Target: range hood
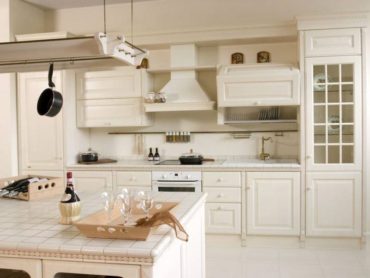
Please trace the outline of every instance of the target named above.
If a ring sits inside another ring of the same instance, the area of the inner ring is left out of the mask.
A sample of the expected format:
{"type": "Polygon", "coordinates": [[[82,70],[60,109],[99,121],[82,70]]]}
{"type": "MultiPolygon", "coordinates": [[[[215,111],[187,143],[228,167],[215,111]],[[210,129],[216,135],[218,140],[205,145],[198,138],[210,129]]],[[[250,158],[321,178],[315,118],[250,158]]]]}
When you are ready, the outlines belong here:
{"type": "Polygon", "coordinates": [[[168,102],[164,103],[154,104],[146,104],[145,107],[146,112],[184,111],[213,110],[215,106],[215,102],[210,100],[207,94],[197,80],[197,74],[196,70],[197,66],[197,47],[193,44],[188,44],[184,45],[174,45],[170,47],[171,67],[172,68],[170,80],[159,92],[164,93],[168,102]]]}
{"type": "Polygon", "coordinates": [[[13,42],[8,42],[0,43],[0,66],[6,66],[26,64],[44,63],[53,62],[72,62],[79,61],[96,60],[113,58],[118,59],[128,65],[136,65],[140,64],[142,59],[147,55],[147,51],[141,49],[133,45],[126,41],[124,35],[115,35],[102,33],[91,36],[58,38],[46,39],[40,34],[34,34],[29,36],[32,40],[13,42]]]}

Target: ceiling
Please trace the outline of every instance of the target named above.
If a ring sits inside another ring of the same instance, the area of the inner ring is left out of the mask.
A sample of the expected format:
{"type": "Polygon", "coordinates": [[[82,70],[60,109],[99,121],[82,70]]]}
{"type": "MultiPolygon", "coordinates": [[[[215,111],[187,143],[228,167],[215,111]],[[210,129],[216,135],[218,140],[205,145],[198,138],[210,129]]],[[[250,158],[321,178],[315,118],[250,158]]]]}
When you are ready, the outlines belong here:
{"type": "MultiPolygon", "coordinates": [[[[23,1],[28,2],[46,9],[56,9],[54,10],[61,9],[83,7],[94,6],[103,5],[103,0],[25,0],[23,1]]],[[[129,3],[132,1],[130,0],[106,0],[106,4],[108,5],[112,4],[125,3],[129,3]]],[[[152,1],[154,0],[134,0],[134,2],[152,1]]]]}

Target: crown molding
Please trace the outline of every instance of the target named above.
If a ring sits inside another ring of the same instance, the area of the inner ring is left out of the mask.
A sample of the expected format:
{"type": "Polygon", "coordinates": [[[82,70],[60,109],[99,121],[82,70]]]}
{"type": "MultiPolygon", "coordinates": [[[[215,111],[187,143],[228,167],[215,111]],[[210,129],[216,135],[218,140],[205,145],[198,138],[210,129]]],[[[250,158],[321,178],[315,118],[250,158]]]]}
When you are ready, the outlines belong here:
{"type": "Polygon", "coordinates": [[[324,29],[347,28],[365,28],[369,26],[370,18],[370,10],[369,12],[359,13],[352,13],[340,14],[313,16],[300,16],[296,17],[297,25],[297,30],[307,30],[324,29]]]}

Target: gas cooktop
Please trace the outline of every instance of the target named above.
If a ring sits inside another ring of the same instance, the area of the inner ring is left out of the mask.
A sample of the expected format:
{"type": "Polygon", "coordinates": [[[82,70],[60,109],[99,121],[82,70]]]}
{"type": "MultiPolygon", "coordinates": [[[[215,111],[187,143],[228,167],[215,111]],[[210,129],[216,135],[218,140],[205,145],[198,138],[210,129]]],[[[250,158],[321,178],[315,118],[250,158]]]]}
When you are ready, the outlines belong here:
{"type": "MultiPolygon", "coordinates": [[[[179,160],[173,159],[175,160],[166,160],[160,161],[154,164],[157,165],[183,165],[179,160]]],[[[195,164],[198,165],[200,164],[195,164]]]]}

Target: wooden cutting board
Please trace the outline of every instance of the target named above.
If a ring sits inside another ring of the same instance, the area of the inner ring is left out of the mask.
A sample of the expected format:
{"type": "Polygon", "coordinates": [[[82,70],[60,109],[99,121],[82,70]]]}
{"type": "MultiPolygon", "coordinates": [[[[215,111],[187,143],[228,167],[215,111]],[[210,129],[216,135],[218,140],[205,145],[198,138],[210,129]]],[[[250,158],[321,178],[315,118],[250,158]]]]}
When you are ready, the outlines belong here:
{"type": "Polygon", "coordinates": [[[99,164],[112,163],[116,163],[117,161],[118,160],[108,159],[100,159],[100,160],[93,162],[79,162],[79,164],[90,165],[99,164]]]}

